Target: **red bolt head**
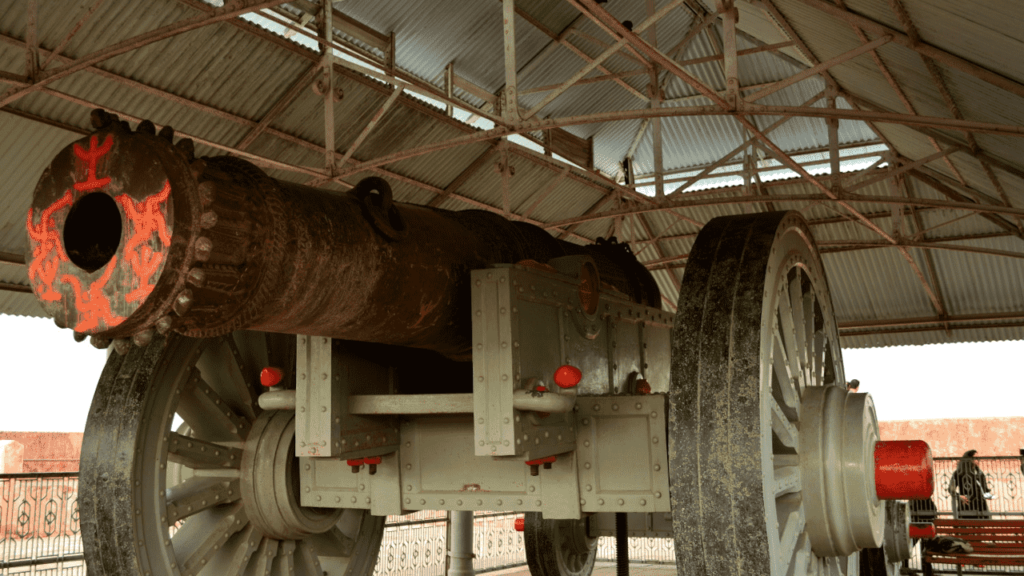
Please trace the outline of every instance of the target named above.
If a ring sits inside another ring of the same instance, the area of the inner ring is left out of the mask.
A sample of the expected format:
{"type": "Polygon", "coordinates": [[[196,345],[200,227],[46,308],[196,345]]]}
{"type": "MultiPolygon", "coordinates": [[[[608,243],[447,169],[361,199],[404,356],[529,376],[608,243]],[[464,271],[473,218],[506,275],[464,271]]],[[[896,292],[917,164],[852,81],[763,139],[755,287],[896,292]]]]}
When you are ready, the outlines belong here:
{"type": "Polygon", "coordinates": [[[347,461],[347,465],[352,466],[360,466],[364,464],[364,460],[363,458],[359,458],[357,459],[348,459],[347,461]]]}
{"type": "Polygon", "coordinates": [[[366,464],[370,464],[374,465],[379,464],[381,463],[382,457],[378,456],[376,457],[369,457],[363,458],[363,462],[366,464]]]}
{"type": "Polygon", "coordinates": [[[556,384],[563,389],[572,388],[578,385],[582,378],[582,372],[577,368],[570,365],[563,365],[556,370],[553,378],[556,384]]]}
{"type": "Polygon", "coordinates": [[[514,529],[519,532],[523,532],[525,528],[525,519],[520,517],[515,519],[514,524],[514,529]]]}
{"type": "Polygon", "coordinates": [[[644,395],[651,394],[652,390],[649,383],[643,379],[639,379],[636,384],[636,392],[639,394],[644,395]]]}
{"type": "Polygon", "coordinates": [[[265,367],[260,374],[260,384],[266,387],[271,387],[280,383],[283,378],[283,372],[281,369],[274,367],[265,367]]]}
{"type": "Polygon", "coordinates": [[[934,489],[933,461],[930,448],[926,442],[918,440],[912,441],[877,441],[874,451],[876,496],[881,500],[904,500],[927,499],[932,496],[934,489]]]}

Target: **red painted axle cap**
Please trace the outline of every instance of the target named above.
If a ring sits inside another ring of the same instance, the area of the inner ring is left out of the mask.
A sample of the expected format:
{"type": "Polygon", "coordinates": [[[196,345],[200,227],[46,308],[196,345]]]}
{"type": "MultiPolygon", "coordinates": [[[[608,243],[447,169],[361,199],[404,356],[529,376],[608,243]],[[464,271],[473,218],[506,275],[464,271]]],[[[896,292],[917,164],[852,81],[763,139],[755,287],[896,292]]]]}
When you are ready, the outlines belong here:
{"type": "Polygon", "coordinates": [[[556,370],[553,378],[556,384],[563,389],[572,388],[578,385],[582,378],[582,372],[576,367],[569,365],[563,365],[556,370]]]}
{"type": "Polygon", "coordinates": [[[521,517],[515,519],[514,524],[514,529],[519,532],[523,532],[525,528],[525,519],[521,517]]]}
{"type": "Polygon", "coordinates": [[[934,476],[932,454],[927,442],[917,440],[911,441],[878,441],[875,446],[874,456],[875,462],[875,485],[877,497],[881,500],[909,500],[930,498],[934,490],[934,476]]]}
{"type": "Polygon", "coordinates": [[[932,523],[911,523],[909,527],[909,536],[912,538],[935,538],[937,534],[936,526],[932,523]]]}
{"type": "Polygon", "coordinates": [[[262,386],[269,387],[274,386],[280,383],[283,378],[283,372],[281,369],[274,367],[265,367],[260,374],[260,382],[262,386]]]}

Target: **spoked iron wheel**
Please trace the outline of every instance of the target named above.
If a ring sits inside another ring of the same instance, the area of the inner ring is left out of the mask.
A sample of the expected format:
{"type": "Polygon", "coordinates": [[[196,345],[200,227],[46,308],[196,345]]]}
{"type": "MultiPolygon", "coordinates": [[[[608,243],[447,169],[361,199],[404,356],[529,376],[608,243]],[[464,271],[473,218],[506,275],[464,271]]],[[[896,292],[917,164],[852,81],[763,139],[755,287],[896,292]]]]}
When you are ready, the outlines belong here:
{"type": "Polygon", "coordinates": [[[524,520],[524,542],[528,566],[532,576],[589,576],[593,570],[597,552],[597,539],[588,537],[586,519],[576,520],[567,519],[559,520],[545,520],[540,513],[526,513],[524,520]]]}
{"type": "Polygon", "coordinates": [[[383,534],[384,518],[371,516],[367,511],[305,508],[299,506],[298,461],[294,456],[294,414],[289,411],[261,411],[256,402],[259,369],[267,365],[294,366],[294,337],[243,331],[223,338],[199,340],[176,336],[157,339],[149,346],[110,356],[95,393],[83,441],[79,499],[84,550],[89,574],[110,576],[229,575],[255,574],[312,576],[372,573],[383,534]],[[175,415],[185,422],[175,428],[175,415]]]}
{"type": "Polygon", "coordinates": [[[843,438],[849,438],[862,462],[866,443],[877,437],[877,423],[872,430],[873,409],[866,395],[847,395],[839,341],[824,269],[805,222],[793,212],[717,218],[704,227],[689,254],[672,339],[672,372],[670,396],[669,451],[675,540],[680,573],[717,576],[751,574],[778,576],[858,574],[857,551],[873,538],[881,539],[878,501],[855,493],[865,485],[827,467],[828,450],[846,450],[843,438]],[[850,494],[865,501],[862,511],[826,506],[850,494]],[[831,409],[853,427],[832,435],[831,409]]]}

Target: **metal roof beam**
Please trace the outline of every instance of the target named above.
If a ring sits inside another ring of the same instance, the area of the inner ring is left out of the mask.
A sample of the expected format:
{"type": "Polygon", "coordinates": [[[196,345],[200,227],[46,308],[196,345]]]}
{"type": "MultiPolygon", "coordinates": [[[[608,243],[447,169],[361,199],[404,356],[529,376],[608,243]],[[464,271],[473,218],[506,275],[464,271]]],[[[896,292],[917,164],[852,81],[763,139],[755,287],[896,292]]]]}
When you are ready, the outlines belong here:
{"type": "MultiPolygon", "coordinates": [[[[946,185],[938,178],[939,174],[924,167],[920,169],[911,170],[910,174],[923,183],[933,188],[947,197],[960,202],[964,202],[968,200],[965,196],[955,191],[950,187],[946,185]]],[[[981,213],[983,217],[987,219],[1001,228],[1024,240],[1024,233],[1003,218],[997,215],[989,213],[981,213]]],[[[969,187],[965,187],[967,192],[974,197],[979,206],[985,206],[990,205],[982,203],[982,199],[987,197],[969,187]]]]}
{"type": "Polygon", "coordinates": [[[324,109],[324,153],[325,171],[328,176],[332,176],[338,172],[338,166],[335,161],[335,154],[336,144],[334,111],[335,97],[332,45],[334,31],[333,20],[333,8],[331,2],[324,0],[321,5],[321,12],[319,19],[320,34],[323,41],[320,45],[322,56],[320,64],[323,71],[323,80],[322,93],[324,109]]]}
{"type": "MultiPolygon", "coordinates": [[[[921,58],[933,81],[954,118],[963,119],[964,117],[959,107],[948,88],[935,61],[931,58],[919,53],[921,58]]],[[[889,4],[897,16],[911,40],[915,42],[920,42],[920,37],[916,27],[905,8],[900,0],[889,0],[889,4]]],[[[1002,199],[1005,205],[1010,205],[1010,201],[1001,184],[989,165],[983,160],[979,159],[983,169],[1002,199]]],[[[965,137],[971,150],[976,152],[980,148],[973,134],[967,131],[965,137]]],[[[951,161],[947,161],[962,184],[967,183],[952,165],[951,161]]],[[[1017,226],[1019,230],[1024,231],[1024,221],[1017,219],[1017,226]]]]}
{"type": "MultiPolygon", "coordinates": [[[[647,109],[603,112],[560,118],[524,121],[517,128],[497,127],[490,130],[475,132],[451,139],[393,153],[363,162],[349,169],[343,176],[369,168],[471,143],[494,139],[509,135],[560,127],[625,120],[661,117],[723,115],[738,115],[735,111],[724,110],[717,106],[647,109]]],[[[743,109],[741,115],[790,116],[828,118],[832,117],[849,120],[872,121],[913,126],[933,127],[1019,137],[1024,136],[1024,126],[1019,126],[963,121],[945,118],[906,115],[894,113],[792,106],[768,106],[752,105],[743,109]]]]}
{"type": "MultiPolygon", "coordinates": [[[[1019,178],[1024,179],[1024,170],[1006,161],[996,157],[983,150],[971,150],[969,144],[960,141],[946,134],[924,126],[915,126],[914,129],[929,138],[948,145],[960,146],[963,152],[1019,178]]],[[[846,92],[842,94],[853,105],[869,109],[876,112],[895,113],[887,108],[876,103],[859,96],[846,92]]]]}
{"type": "Polygon", "coordinates": [[[50,54],[42,63],[38,69],[45,70],[55,57],[61,54],[71,40],[105,0],[95,0],[91,6],[87,7],[85,11],[78,21],[74,23],[62,39],[50,54]]]}
{"type": "Polygon", "coordinates": [[[565,178],[569,171],[569,167],[566,166],[541,190],[536,193],[525,201],[523,206],[520,206],[518,212],[525,218],[529,218],[540,204],[554,191],[565,178]],[[530,202],[528,207],[525,206],[525,202],[530,202]]]}
{"type": "MultiPolygon", "coordinates": [[[[531,109],[522,114],[522,118],[526,120],[532,117],[555,99],[596,68],[607,59],[629,43],[628,38],[623,37],[579,70],[561,85],[550,93],[531,109]]],[[[654,14],[648,17],[636,27],[637,32],[642,32],[652,25],[681,3],[681,0],[672,0],[654,14]]]]}
{"type": "Polygon", "coordinates": [[[1024,311],[1006,313],[961,315],[951,316],[941,320],[929,317],[908,318],[883,320],[839,322],[838,327],[840,331],[873,328],[898,327],[921,325],[934,325],[946,323],[967,323],[994,322],[1020,320],[1024,320],[1024,311]]]}
{"type": "Polygon", "coordinates": [[[819,245],[822,253],[856,250],[887,248],[898,248],[904,250],[908,248],[919,248],[927,250],[942,250],[1005,257],[1015,259],[1024,259],[1024,252],[1018,252],[949,244],[942,244],[934,242],[919,242],[901,241],[897,244],[874,242],[842,241],[822,242],[819,245]]]}
{"type": "Polygon", "coordinates": [[[127,39],[77,59],[72,63],[50,71],[40,72],[40,78],[27,87],[12,89],[0,98],[0,108],[27,94],[38,90],[60,79],[105,60],[180,34],[219,22],[236,18],[243,14],[284,3],[288,0],[266,0],[261,2],[245,2],[240,5],[236,3],[220,8],[213,9],[209,15],[201,15],[185,19],[127,39]]]}
{"type": "Polygon", "coordinates": [[[314,64],[294,82],[284,94],[274,104],[270,109],[260,120],[235,146],[240,150],[244,150],[254,142],[259,135],[263,134],[274,120],[280,116],[287,108],[313,80],[320,68],[314,64]]]}
{"type": "MultiPolygon", "coordinates": [[[[556,34],[545,26],[538,20],[524,10],[517,7],[515,12],[540,31],[551,38],[552,42],[533,58],[519,71],[521,75],[525,76],[531,72],[559,45],[563,46],[575,54],[589,64],[595,59],[569,41],[568,37],[584,18],[582,14],[574,20],[561,32],[556,34]]],[[[610,78],[636,97],[646,102],[648,98],[635,88],[619,78],[610,78]]],[[[606,75],[613,74],[605,67],[598,64],[597,69],[606,75]]]]}
{"type": "Polygon", "coordinates": [[[468,166],[433,199],[427,205],[431,207],[439,206],[447,197],[454,193],[474,174],[484,165],[497,150],[498,146],[497,140],[482,153],[468,166]]]}
{"type": "MultiPolygon", "coordinates": [[[[948,315],[948,310],[931,251],[924,251],[925,269],[928,274],[928,282],[937,298],[937,316],[941,319],[948,315]]],[[[907,187],[903,175],[897,175],[892,180],[892,186],[897,195],[913,198],[913,192],[907,187]]],[[[921,217],[911,205],[911,213],[920,238],[912,238],[911,241],[918,242],[924,242],[924,225],[921,217]]],[[[897,224],[902,224],[902,218],[893,218],[895,236],[899,229],[897,224]]],[[[948,334],[948,323],[946,327],[948,334]]]]}
{"type": "Polygon", "coordinates": [[[891,36],[884,36],[846,52],[783,80],[774,83],[768,87],[744,99],[747,103],[751,103],[817,74],[835,66],[846,62],[886,44],[892,40],[891,36]]]}
{"type": "Polygon", "coordinates": [[[26,47],[25,51],[26,63],[26,70],[25,74],[30,82],[34,82],[38,79],[39,67],[38,41],[37,36],[38,4],[38,0],[28,0],[25,5],[26,7],[26,47]]]}
{"type": "MultiPolygon", "coordinates": [[[[615,32],[614,28],[609,26],[587,13],[576,0],[566,0],[578,10],[589,18],[603,31],[617,41],[621,40],[621,36],[615,32]]],[[[623,47],[646,65],[650,64],[643,54],[637,51],[635,47],[626,43],[623,47]]],[[[683,3],[683,0],[670,0],[668,11],[683,3]]],[[[636,27],[638,33],[644,31],[644,22],[636,27]]]]}
{"type": "MultiPolygon", "coordinates": [[[[887,66],[882,60],[877,51],[872,50],[870,54],[876,65],[889,85],[890,85],[908,112],[916,115],[917,111],[887,66]]],[[[947,156],[943,160],[961,182],[965,182],[959,171],[953,163],[951,158],[947,156]]],[[[863,43],[869,42],[869,39],[862,29],[853,24],[849,24],[863,43]]],[[[934,138],[929,138],[931,144],[936,151],[940,151],[941,148],[934,138]]],[[[844,9],[846,8],[844,0],[835,0],[836,4],[840,7],[844,9]]],[[[872,129],[875,129],[872,124],[872,129]]]]}
{"type": "Polygon", "coordinates": [[[915,42],[909,36],[868,18],[843,9],[833,4],[819,0],[798,0],[801,2],[840,20],[854,24],[861,28],[878,36],[891,35],[894,42],[935,60],[945,65],[984,81],[1018,96],[1024,97],[1024,85],[944,50],[921,41],[915,42]]]}
{"type": "MultiPolygon", "coordinates": [[[[763,203],[766,199],[776,202],[811,202],[836,203],[841,202],[822,194],[780,194],[771,196],[747,195],[714,197],[686,198],[668,201],[658,205],[633,205],[627,208],[574,217],[545,224],[547,228],[563,227],[571,224],[588,222],[642,213],[655,212],[684,208],[713,206],[718,205],[763,203]]],[[[868,203],[925,206],[953,210],[962,210],[985,214],[1007,214],[1024,216],[1024,209],[987,205],[970,202],[955,202],[918,198],[898,198],[850,194],[843,197],[843,202],[852,203],[868,203]]],[[[727,188],[718,190],[723,193],[735,192],[737,188],[727,188]]]]}

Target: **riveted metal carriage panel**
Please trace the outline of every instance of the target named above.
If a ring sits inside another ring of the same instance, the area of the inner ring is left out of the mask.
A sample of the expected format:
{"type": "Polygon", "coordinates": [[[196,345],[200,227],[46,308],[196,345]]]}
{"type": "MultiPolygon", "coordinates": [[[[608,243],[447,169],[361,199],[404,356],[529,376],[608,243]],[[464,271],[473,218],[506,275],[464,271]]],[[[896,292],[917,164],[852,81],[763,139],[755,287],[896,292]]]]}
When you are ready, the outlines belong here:
{"type": "Polygon", "coordinates": [[[479,456],[490,455],[512,455],[517,453],[516,441],[519,425],[513,418],[513,399],[514,383],[520,376],[513,371],[518,359],[518,352],[513,343],[518,340],[518,327],[514,321],[509,287],[511,269],[475,270],[471,276],[472,286],[471,295],[472,323],[475,432],[476,441],[473,453],[479,456]]]}
{"type": "Polygon", "coordinates": [[[383,416],[366,417],[351,414],[349,403],[350,395],[386,394],[392,390],[391,370],[348,350],[346,342],[321,337],[297,336],[296,403],[296,454],[301,457],[336,457],[355,458],[385,454],[396,450],[399,442],[397,426],[393,417],[383,416]]]}
{"type": "Polygon", "coordinates": [[[332,424],[331,417],[340,409],[340,391],[331,386],[332,376],[331,339],[324,337],[298,336],[296,347],[297,354],[296,387],[296,456],[331,456],[333,447],[331,430],[332,424]]]}
{"type": "Polygon", "coordinates": [[[666,436],[666,401],[663,395],[645,395],[641,396],[622,396],[579,399],[576,415],[578,424],[577,449],[582,508],[584,512],[642,511],[657,512],[670,512],[667,464],[668,460],[666,436]]]}
{"type": "Polygon", "coordinates": [[[643,333],[642,324],[631,321],[633,309],[626,309],[629,314],[627,321],[623,317],[623,311],[619,310],[614,316],[610,315],[607,319],[609,336],[609,353],[607,357],[611,379],[609,392],[613,394],[634,392],[628,389],[632,380],[642,376],[641,341],[643,333]]]}
{"type": "MultiPolygon", "coordinates": [[[[590,310],[581,299],[581,287],[586,281],[567,273],[521,265],[501,265],[472,272],[475,455],[516,455],[529,460],[563,453],[574,449],[573,418],[554,414],[545,418],[514,410],[514,394],[517,389],[547,388],[544,394],[563,393],[551,380],[556,369],[565,363],[579,368],[584,377],[572,393],[581,397],[634,392],[635,380],[656,375],[659,381],[651,385],[668,391],[668,335],[673,317],[663,311],[633,303],[615,291],[600,291],[600,301],[590,310]],[[647,352],[652,344],[666,349],[647,352]]],[[[558,263],[564,267],[584,266],[589,258],[567,258],[558,263]]]]}
{"type": "Polygon", "coordinates": [[[374,474],[370,474],[368,466],[363,466],[354,474],[345,459],[327,458],[300,458],[301,505],[311,507],[369,509],[373,515],[381,516],[402,514],[399,457],[396,452],[382,456],[374,474]]]}
{"type": "Polygon", "coordinates": [[[644,373],[653,393],[668,393],[670,382],[670,346],[669,342],[672,317],[666,313],[657,313],[654,320],[645,323],[641,348],[644,369],[644,373]]]}
{"type": "Polygon", "coordinates": [[[575,456],[571,452],[557,458],[550,469],[544,469],[536,476],[530,476],[529,469],[521,458],[487,457],[470,457],[474,436],[471,419],[467,416],[421,417],[401,423],[403,443],[400,451],[402,490],[402,505],[405,510],[495,510],[542,511],[546,518],[581,518],[575,456]]]}
{"type": "MultiPolygon", "coordinates": [[[[661,512],[649,513],[627,512],[627,536],[632,537],[647,537],[668,538],[674,536],[671,513],[661,512]]],[[[614,513],[597,513],[588,517],[587,528],[588,536],[594,538],[605,536],[615,536],[617,532],[614,513]]]]}

